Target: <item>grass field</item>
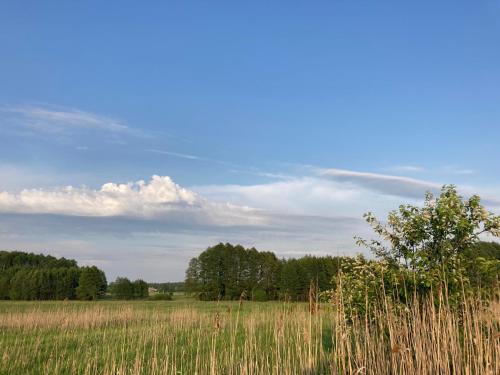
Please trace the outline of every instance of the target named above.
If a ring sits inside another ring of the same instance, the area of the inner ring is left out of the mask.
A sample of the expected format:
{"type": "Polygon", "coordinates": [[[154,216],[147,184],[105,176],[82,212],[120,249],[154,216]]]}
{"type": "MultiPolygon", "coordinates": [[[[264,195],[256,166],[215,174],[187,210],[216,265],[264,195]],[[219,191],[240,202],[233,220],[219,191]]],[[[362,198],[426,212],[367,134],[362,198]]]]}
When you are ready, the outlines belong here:
{"type": "Polygon", "coordinates": [[[2,374],[314,374],[330,373],[377,374],[500,374],[499,323],[500,309],[497,304],[485,311],[474,308],[460,316],[445,309],[436,309],[430,305],[422,309],[416,308],[397,313],[388,308],[373,321],[363,320],[345,321],[339,310],[330,306],[321,306],[318,312],[311,315],[308,304],[239,302],[199,302],[181,298],[173,301],[95,302],[0,302],[0,354],[2,374]]]}

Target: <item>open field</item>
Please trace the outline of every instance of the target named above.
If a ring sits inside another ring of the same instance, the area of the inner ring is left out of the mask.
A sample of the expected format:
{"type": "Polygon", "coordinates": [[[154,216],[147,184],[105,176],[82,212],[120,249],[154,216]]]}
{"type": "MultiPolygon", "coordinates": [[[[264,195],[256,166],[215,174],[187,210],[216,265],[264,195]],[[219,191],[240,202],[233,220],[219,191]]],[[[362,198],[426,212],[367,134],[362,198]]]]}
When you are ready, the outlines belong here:
{"type": "Polygon", "coordinates": [[[364,320],[344,321],[337,309],[322,305],[319,311],[311,315],[308,304],[237,302],[200,302],[184,299],[175,301],[145,301],[123,302],[111,301],[87,302],[0,302],[0,353],[2,374],[249,374],[299,374],[332,373],[383,374],[390,373],[413,374],[461,373],[482,374],[500,374],[499,320],[500,309],[497,303],[485,313],[472,309],[461,317],[444,309],[439,311],[430,306],[421,310],[416,308],[400,313],[393,312],[390,308],[373,321],[364,320]]]}

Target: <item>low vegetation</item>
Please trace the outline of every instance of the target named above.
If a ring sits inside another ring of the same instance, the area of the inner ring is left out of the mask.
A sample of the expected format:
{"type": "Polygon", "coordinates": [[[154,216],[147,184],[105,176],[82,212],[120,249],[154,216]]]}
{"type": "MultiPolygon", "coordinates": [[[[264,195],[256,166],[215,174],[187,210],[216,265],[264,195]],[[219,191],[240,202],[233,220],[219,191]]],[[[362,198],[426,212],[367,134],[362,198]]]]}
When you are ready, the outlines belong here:
{"type": "Polygon", "coordinates": [[[461,314],[447,306],[443,296],[441,305],[437,306],[431,301],[409,306],[408,310],[399,310],[390,303],[375,312],[370,320],[358,317],[346,321],[343,305],[313,304],[313,309],[306,303],[268,302],[198,302],[194,301],[152,302],[137,301],[67,302],[5,302],[0,305],[0,328],[1,374],[51,373],[76,374],[333,374],[500,374],[499,318],[500,307],[496,302],[488,307],[468,301],[461,314]]]}

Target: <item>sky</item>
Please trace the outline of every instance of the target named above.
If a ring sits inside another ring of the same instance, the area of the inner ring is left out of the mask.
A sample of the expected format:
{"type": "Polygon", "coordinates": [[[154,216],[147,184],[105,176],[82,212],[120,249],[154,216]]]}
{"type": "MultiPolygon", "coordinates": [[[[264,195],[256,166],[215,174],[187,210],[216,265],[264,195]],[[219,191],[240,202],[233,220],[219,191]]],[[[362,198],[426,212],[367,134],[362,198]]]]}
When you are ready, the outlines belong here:
{"type": "Polygon", "coordinates": [[[173,2],[8,2],[0,3],[0,248],[57,255],[75,259],[82,265],[95,264],[104,270],[111,281],[118,276],[156,281],[182,280],[189,259],[217,242],[229,242],[276,252],[279,257],[318,255],[348,255],[367,251],[356,246],[353,236],[373,236],[361,215],[370,210],[382,218],[403,203],[421,204],[425,191],[438,192],[442,184],[456,184],[462,195],[479,194],[490,211],[500,212],[500,1],[334,1],[173,2]]]}

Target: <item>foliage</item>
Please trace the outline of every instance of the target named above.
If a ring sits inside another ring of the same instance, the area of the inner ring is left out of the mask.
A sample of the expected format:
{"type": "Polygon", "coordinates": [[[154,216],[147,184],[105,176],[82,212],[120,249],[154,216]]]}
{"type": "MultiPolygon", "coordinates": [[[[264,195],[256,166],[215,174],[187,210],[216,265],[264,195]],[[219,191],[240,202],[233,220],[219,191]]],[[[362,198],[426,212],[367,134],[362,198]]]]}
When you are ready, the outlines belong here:
{"type": "Polygon", "coordinates": [[[128,278],[122,277],[118,277],[112,284],[111,282],[109,290],[113,298],[117,299],[126,300],[139,299],[143,299],[148,297],[148,284],[144,281],[140,279],[136,280],[132,283],[128,278]]]}
{"type": "Polygon", "coordinates": [[[332,277],[336,274],[342,258],[306,256],[298,259],[279,260],[273,252],[260,252],[255,249],[245,249],[241,246],[221,243],[204,251],[196,258],[191,259],[187,270],[185,283],[187,291],[198,296],[201,300],[218,300],[223,299],[230,300],[239,299],[243,292],[248,299],[259,300],[273,300],[278,298],[295,301],[303,301],[308,299],[308,293],[311,280],[318,284],[318,289],[322,291],[332,288],[332,277]]]}
{"type": "Polygon", "coordinates": [[[103,272],[93,266],[92,271],[87,271],[87,267],[79,268],[75,260],[54,257],[49,255],[41,255],[16,251],[10,252],[0,250],[0,299],[27,300],[59,300],[80,298],[85,299],[94,299],[105,291],[106,285],[106,280],[103,272]],[[97,274],[95,278],[89,277],[88,272],[97,274]],[[81,283],[80,292],[77,296],[77,291],[81,283]]]}
{"type": "Polygon", "coordinates": [[[261,302],[269,300],[268,299],[267,292],[262,289],[256,289],[252,291],[251,297],[252,301],[257,301],[261,302]]]}
{"type": "Polygon", "coordinates": [[[158,301],[170,301],[173,299],[173,295],[172,292],[164,292],[160,293],[154,294],[148,297],[149,300],[158,301]]]}
{"type": "MultiPolygon", "coordinates": [[[[430,294],[438,295],[442,290],[452,305],[460,304],[465,294],[471,294],[476,288],[481,288],[487,296],[498,290],[499,264],[498,259],[479,257],[475,255],[484,245],[479,244],[480,235],[488,233],[494,236],[500,236],[500,218],[487,211],[480,203],[480,198],[476,195],[464,201],[453,186],[444,186],[439,197],[435,198],[428,192],[423,207],[402,204],[397,211],[390,212],[385,226],[370,213],[364,216],[381,239],[368,241],[358,238],[358,244],[368,246],[377,257],[378,261],[368,261],[358,258],[343,266],[341,274],[335,280],[337,287],[328,294],[333,299],[343,298],[354,311],[365,313],[368,305],[381,302],[381,297],[389,297],[398,302],[408,303],[408,297],[412,295],[422,296],[430,294]]],[[[480,250],[489,253],[490,249],[480,250]]]]}
{"type": "Polygon", "coordinates": [[[5,271],[11,268],[42,268],[46,269],[59,268],[73,268],[78,266],[75,260],[71,260],[64,258],[58,258],[48,255],[29,253],[17,251],[0,251],[0,271],[5,271]]]}
{"type": "Polygon", "coordinates": [[[148,286],[157,289],[159,293],[160,292],[166,293],[167,292],[184,292],[185,290],[185,283],[183,282],[163,282],[161,283],[148,283],[148,286]]]}
{"type": "Polygon", "coordinates": [[[280,278],[280,294],[283,299],[294,301],[304,301],[308,299],[310,283],[312,280],[317,286],[319,291],[324,291],[332,288],[334,284],[332,284],[332,278],[338,273],[340,265],[349,258],[339,257],[332,257],[328,256],[324,257],[306,256],[301,258],[295,259],[283,260],[282,263],[280,278]]]}
{"type": "Polygon", "coordinates": [[[186,287],[188,292],[196,294],[203,300],[212,300],[225,299],[230,300],[239,299],[244,291],[248,297],[250,291],[258,288],[263,290],[266,294],[266,299],[274,299],[277,295],[277,288],[280,266],[280,262],[272,252],[260,252],[255,249],[244,249],[241,245],[221,244],[210,247],[197,257],[192,259],[186,272],[186,287]]]}
{"type": "Polygon", "coordinates": [[[491,298],[499,291],[500,267],[500,244],[493,242],[479,242],[465,251],[464,256],[465,269],[471,287],[481,290],[485,298],[491,298]]]}
{"type": "Polygon", "coordinates": [[[107,287],[107,283],[106,278],[104,273],[96,267],[92,266],[93,267],[83,267],[81,270],[78,287],[76,289],[76,294],[79,300],[94,300],[101,296],[105,294],[107,287]]]}

